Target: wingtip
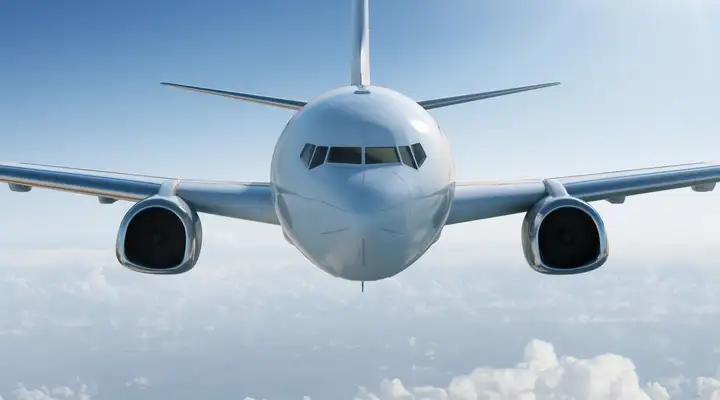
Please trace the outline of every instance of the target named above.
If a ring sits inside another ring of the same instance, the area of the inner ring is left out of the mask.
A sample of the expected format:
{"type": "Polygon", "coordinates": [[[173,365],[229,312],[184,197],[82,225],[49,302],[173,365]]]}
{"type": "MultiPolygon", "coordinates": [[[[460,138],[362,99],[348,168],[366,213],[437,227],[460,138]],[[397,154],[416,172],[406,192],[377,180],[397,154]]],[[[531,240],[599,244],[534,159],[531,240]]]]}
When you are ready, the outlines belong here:
{"type": "Polygon", "coordinates": [[[201,90],[206,90],[206,89],[198,87],[180,84],[168,82],[160,82],[161,85],[171,87],[184,89],[201,90]]]}
{"type": "Polygon", "coordinates": [[[160,82],[161,85],[166,86],[174,87],[187,88],[197,88],[193,86],[192,86],[175,83],[169,82],[160,82]]]}

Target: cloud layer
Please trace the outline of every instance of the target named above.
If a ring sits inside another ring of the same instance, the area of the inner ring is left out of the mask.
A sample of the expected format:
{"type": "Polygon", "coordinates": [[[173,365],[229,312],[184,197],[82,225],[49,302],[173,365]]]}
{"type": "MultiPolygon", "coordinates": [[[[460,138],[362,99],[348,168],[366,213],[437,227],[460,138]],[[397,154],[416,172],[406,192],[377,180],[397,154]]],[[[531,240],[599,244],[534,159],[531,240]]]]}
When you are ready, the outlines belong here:
{"type": "Polygon", "coordinates": [[[373,393],[364,388],[360,389],[355,400],[466,400],[487,399],[530,400],[560,399],[575,400],[589,399],[598,400],[662,400],[671,398],[667,390],[657,382],[642,384],[631,359],[615,354],[603,354],[589,359],[581,359],[570,356],[558,356],[552,344],[537,339],[529,342],[525,349],[523,361],[511,368],[478,367],[468,374],[455,377],[446,388],[423,386],[406,388],[399,379],[384,380],[377,393],[373,393]]]}
{"type": "MultiPolygon", "coordinates": [[[[559,356],[551,343],[534,338],[525,346],[523,360],[512,367],[478,367],[468,374],[453,377],[447,387],[425,386],[406,387],[400,379],[384,379],[375,392],[361,386],[352,400],[475,400],[480,399],[495,400],[552,400],[556,399],[575,400],[665,400],[674,398],[666,387],[655,381],[642,383],[634,364],[629,358],[620,355],[608,353],[585,359],[568,356],[559,356]]],[[[21,384],[10,395],[17,400],[90,400],[101,394],[97,391],[78,381],[75,391],[67,386],[60,386],[50,389],[44,386],[30,390],[21,384]]],[[[712,377],[699,377],[694,381],[695,400],[714,400],[720,397],[720,380],[712,377]]],[[[125,387],[147,388],[151,383],[146,377],[137,377],[126,382],[125,387]]],[[[311,396],[296,396],[305,400],[312,400],[311,396]]],[[[244,400],[255,400],[247,396],[244,400]]]]}
{"type": "Polygon", "coordinates": [[[612,264],[585,276],[549,277],[536,274],[521,264],[470,264],[471,248],[437,251],[398,277],[367,285],[364,294],[356,283],[337,280],[301,261],[295,252],[250,248],[241,245],[208,252],[196,270],[175,278],[141,275],[121,268],[106,249],[62,247],[28,251],[5,249],[0,286],[0,392],[5,398],[138,399],[243,396],[256,399],[310,398],[315,399],[512,399],[697,398],[710,399],[720,394],[716,371],[720,360],[720,343],[716,338],[720,313],[720,273],[690,265],[612,264]],[[525,356],[516,362],[524,346],[525,356]]]}

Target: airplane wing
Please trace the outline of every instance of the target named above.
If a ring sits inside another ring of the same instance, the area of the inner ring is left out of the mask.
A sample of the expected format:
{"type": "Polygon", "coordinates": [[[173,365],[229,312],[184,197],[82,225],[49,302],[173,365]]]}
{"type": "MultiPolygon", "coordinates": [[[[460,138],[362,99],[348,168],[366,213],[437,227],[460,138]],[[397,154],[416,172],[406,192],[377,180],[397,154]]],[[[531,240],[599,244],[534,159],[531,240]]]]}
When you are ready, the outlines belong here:
{"type": "MultiPolygon", "coordinates": [[[[697,163],[617,171],[602,173],[550,178],[563,186],[569,195],[588,202],[604,200],[614,204],[622,204],[627,196],[690,187],[697,192],[705,192],[714,190],[716,182],[720,181],[720,164],[703,162],[697,163]]],[[[543,178],[522,181],[498,182],[458,182],[447,224],[454,224],[490,218],[529,211],[532,206],[548,194],[543,178]]]]}
{"type": "Polygon", "coordinates": [[[231,98],[233,99],[246,101],[294,110],[300,110],[308,103],[305,101],[295,100],[289,99],[265,96],[253,94],[227,91],[193,86],[179,84],[166,82],[161,82],[162,85],[169,86],[192,91],[231,98]]]}
{"type": "Polygon", "coordinates": [[[177,195],[198,212],[278,225],[278,221],[274,210],[272,189],[269,183],[251,182],[231,182],[196,180],[170,178],[85,169],[33,164],[0,162],[0,182],[6,182],[13,192],[27,192],[36,187],[64,191],[98,197],[100,204],[111,204],[118,200],[136,202],[159,193],[163,188],[169,185],[174,186],[177,195]]]}
{"type": "Polygon", "coordinates": [[[559,81],[541,84],[493,91],[468,94],[450,97],[449,97],[418,101],[417,103],[422,107],[427,110],[455,105],[470,102],[518,93],[560,85],[559,81]]]}

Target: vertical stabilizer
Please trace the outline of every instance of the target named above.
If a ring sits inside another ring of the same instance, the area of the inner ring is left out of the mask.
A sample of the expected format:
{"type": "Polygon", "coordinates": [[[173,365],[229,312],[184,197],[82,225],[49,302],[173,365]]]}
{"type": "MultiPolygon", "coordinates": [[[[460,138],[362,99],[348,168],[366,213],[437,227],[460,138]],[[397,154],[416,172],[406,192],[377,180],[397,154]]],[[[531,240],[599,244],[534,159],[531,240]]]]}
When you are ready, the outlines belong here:
{"type": "Polygon", "coordinates": [[[370,85],[370,68],[369,19],[368,0],[353,0],[353,6],[352,56],[351,77],[351,85],[361,87],[370,85]]]}

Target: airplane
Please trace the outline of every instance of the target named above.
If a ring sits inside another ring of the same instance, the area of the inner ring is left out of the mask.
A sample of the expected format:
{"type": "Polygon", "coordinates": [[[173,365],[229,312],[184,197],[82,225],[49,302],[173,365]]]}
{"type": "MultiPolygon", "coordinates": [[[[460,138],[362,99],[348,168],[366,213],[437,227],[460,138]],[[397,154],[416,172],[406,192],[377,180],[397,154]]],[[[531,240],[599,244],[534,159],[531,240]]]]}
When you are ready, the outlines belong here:
{"type": "Polygon", "coordinates": [[[370,84],[369,0],[352,0],[352,54],[349,85],[330,90],[310,102],[163,82],[164,85],[287,109],[295,111],[277,141],[271,161],[269,182],[236,182],[195,180],[25,163],[0,162],[0,182],[6,182],[12,192],[27,192],[36,187],[96,196],[100,204],[111,204],[121,200],[133,203],[119,224],[116,242],[116,256],[121,266],[145,274],[169,275],[185,273],[197,266],[202,246],[202,226],[199,214],[215,215],[279,226],[284,238],[315,266],[335,277],[364,283],[393,277],[415,263],[438,241],[445,226],[521,213],[526,213],[521,228],[521,246],[529,267],[542,274],[563,275],[584,273],[597,269],[607,261],[609,253],[608,238],[601,215],[588,203],[605,200],[613,204],[623,204],[627,196],[688,187],[697,192],[711,192],[720,178],[720,164],[703,162],[553,178],[498,182],[457,182],[451,148],[442,129],[429,112],[434,109],[554,86],[558,82],[418,101],[387,88],[370,84]]]}

